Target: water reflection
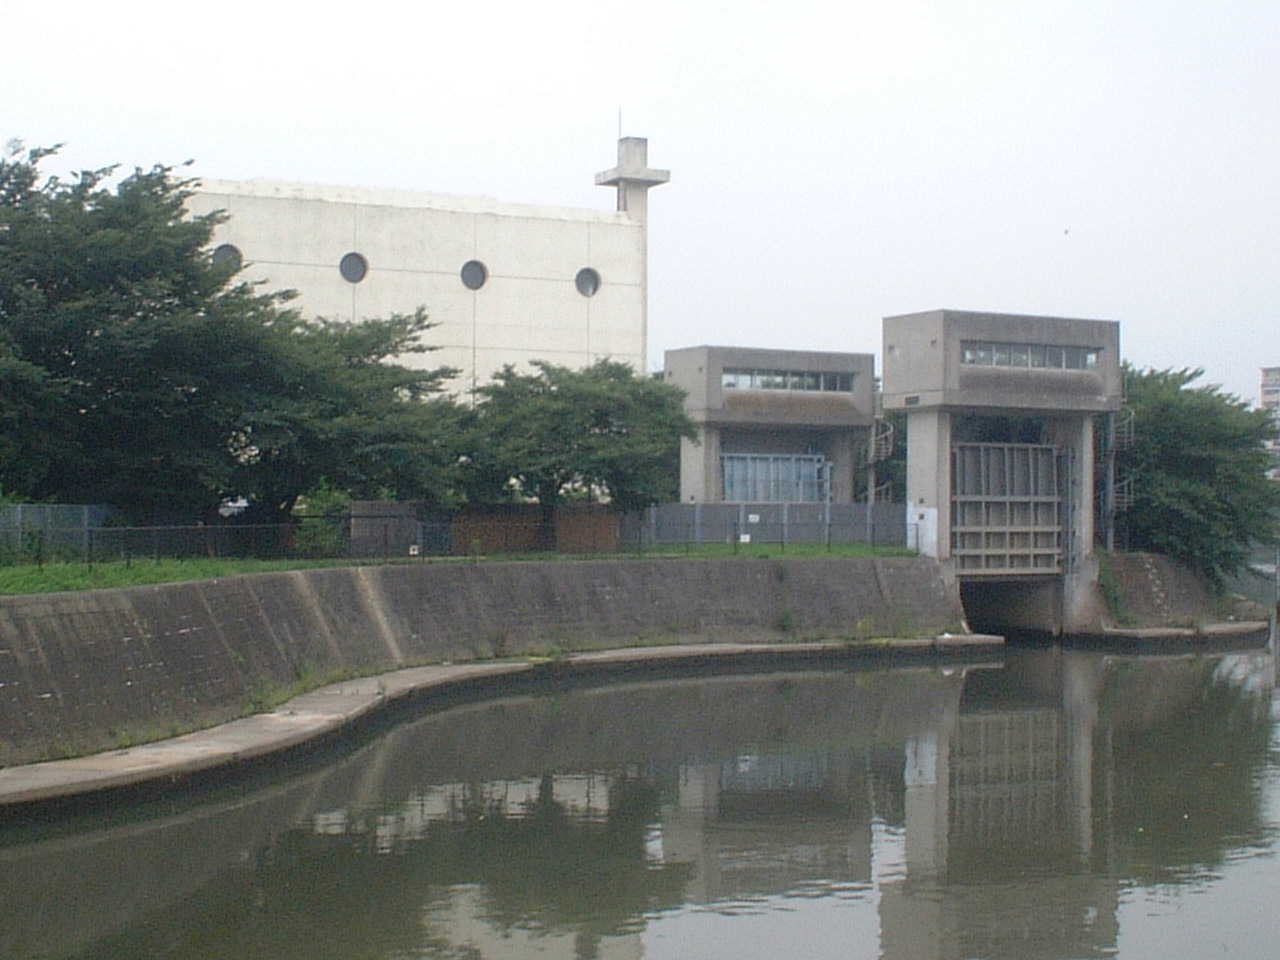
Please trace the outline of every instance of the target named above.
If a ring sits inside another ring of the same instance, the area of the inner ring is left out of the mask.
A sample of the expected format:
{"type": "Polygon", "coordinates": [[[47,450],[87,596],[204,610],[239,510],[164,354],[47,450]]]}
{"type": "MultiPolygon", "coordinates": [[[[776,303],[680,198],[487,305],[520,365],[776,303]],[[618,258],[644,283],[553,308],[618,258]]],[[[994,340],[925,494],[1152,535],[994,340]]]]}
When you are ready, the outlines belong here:
{"type": "Polygon", "coordinates": [[[277,782],[147,819],[37,841],[15,831],[0,836],[0,954],[9,957],[439,958],[773,956],[917,958],[1067,958],[1167,956],[1180,924],[1203,924],[1195,909],[1161,907],[1172,891],[1230,888],[1252,928],[1235,934],[1240,956],[1271,957],[1280,777],[1271,711],[1274,663],[1260,652],[1207,657],[1127,658],[1039,649],[1013,654],[1001,665],[723,677],[532,694],[421,717],[330,763],[277,782]],[[1232,878],[1249,875],[1253,910],[1232,878]]]}

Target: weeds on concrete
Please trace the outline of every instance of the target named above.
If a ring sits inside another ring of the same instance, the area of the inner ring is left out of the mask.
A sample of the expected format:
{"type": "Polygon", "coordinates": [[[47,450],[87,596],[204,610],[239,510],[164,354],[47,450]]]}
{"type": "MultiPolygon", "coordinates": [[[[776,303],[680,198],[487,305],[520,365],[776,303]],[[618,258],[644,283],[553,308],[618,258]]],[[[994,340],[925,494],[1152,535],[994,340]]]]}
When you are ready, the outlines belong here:
{"type": "Polygon", "coordinates": [[[1122,588],[1109,556],[1103,551],[1097,551],[1099,568],[1098,581],[1109,616],[1114,624],[1123,627],[1136,625],[1136,619],[1127,607],[1122,588]]]}
{"type": "Polygon", "coordinates": [[[348,666],[334,667],[320,667],[306,662],[298,667],[294,681],[283,683],[267,679],[260,679],[249,687],[242,715],[267,712],[296,697],[324,686],[357,678],[362,675],[384,672],[385,666],[363,672],[348,666]]]}

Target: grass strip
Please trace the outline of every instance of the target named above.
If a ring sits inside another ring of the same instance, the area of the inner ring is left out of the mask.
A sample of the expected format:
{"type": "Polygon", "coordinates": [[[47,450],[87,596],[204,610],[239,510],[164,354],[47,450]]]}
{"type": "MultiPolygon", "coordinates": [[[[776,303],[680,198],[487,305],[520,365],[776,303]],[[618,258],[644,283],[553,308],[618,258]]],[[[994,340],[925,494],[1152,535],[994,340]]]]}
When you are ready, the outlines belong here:
{"type": "MultiPolygon", "coordinates": [[[[227,558],[139,558],[89,564],[78,562],[0,565],[0,595],[17,595],[118,588],[220,578],[245,574],[360,565],[362,561],[353,558],[264,560],[227,558]]],[[[407,564],[606,560],[685,558],[804,558],[913,556],[916,552],[898,547],[874,547],[867,544],[781,544],[775,543],[662,545],[618,554],[565,554],[545,552],[475,556],[431,557],[362,562],[407,564]]]]}

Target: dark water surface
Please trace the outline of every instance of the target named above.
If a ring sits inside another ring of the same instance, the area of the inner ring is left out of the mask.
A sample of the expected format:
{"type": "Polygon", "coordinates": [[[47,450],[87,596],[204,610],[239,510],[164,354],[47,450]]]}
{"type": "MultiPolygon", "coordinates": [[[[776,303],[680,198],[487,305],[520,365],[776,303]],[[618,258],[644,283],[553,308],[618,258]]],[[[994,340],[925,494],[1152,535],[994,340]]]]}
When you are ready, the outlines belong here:
{"type": "Polygon", "coordinates": [[[1002,663],[934,668],[798,672],[636,682],[597,688],[539,692],[422,715],[325,758],[201,795],[61,821],[13,823],[0,830],[0,958],[345,958],[911,958],[1274,958],[1280,955],[1280,727],[1274,694],[1275,665],[1267,652],[1171,657],[1126,657],[1042,648],[1009,652],[1002,663]]]}

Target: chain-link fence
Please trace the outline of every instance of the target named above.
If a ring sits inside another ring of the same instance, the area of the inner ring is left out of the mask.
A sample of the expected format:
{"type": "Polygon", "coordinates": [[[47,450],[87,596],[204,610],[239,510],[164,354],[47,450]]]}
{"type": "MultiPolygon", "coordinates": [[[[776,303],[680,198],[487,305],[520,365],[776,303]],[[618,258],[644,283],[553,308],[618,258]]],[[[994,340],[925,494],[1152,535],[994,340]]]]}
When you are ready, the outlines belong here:
{"type": "Polygon", "coordinates": [[[114,512],[111,507],[100,505],[36,504],[16,504],[0,507],[0,563],[8,559],[55,557],[67,555],[79,557],[85,554],[93,531],[109,522],[114,512]]]}
{"type": "Polygon", "coordinates": [[[602,507],[569,507],[557,511],[546,521],[538,509],[469,510],[450,515],[418,510],[411,505],[385,504],[381,510],[330,516],[295,517],[283,524],[222,523],[180,526],[128,526],[111,524],[109,512],[79,507],[25,515],[25,523],[10,522],[0,514],[0,563],[101,562],[175,558],[335,559],[392,560],[433,557],[515,556],[551,552],[573,555],[660,552],[720,545],[730,553],[765,547],[785,552],[788,547],[835,550],[852,543],[915,548],[914,529],[906,525],[902,505],[878,504],[869,511],[865,505],[787,504],[739,504],[663,505],[623,515],[602,507]]]}
{"type": "Polygon", "coordinates": [[[706,504],[663,504],[623,516],[622,524],[624,539],[644,546],[724,544],[749,545],[818,545],[829,546],[854,543],[915,548],[914,529],[909,529],[903,505],[891,503],[861,504],[806,503],[710,503],[706,504]]]}
{"type": "Polygon", "coordinates": [[[0,528],[0,563],[21,564],[56,562],[76,562],[89,563],[150,558],[192,559],[197,558],[323,558],[344,556],[342,523],[315,526],[298,524],[254,525],[132,526],[0,528]]]}

